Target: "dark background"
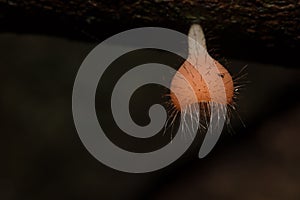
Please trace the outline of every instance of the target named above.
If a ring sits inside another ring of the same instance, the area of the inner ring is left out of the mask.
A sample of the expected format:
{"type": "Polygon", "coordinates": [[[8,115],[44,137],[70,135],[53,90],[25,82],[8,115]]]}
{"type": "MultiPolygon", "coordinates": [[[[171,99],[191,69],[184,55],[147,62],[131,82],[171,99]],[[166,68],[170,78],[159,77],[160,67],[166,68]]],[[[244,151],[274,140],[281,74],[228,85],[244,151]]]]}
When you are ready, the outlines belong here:
{"type": "MultiPolygon", "coordinates": [[[[247,60],[236,59],[244,56],[232,54],[223,63],[234,75],[247,64],[247,78],[249,82],[239,96],[238,113],[246,126],[245,128],[235,114],[232,118],[232,128],[225,128],[221,138],[211,153],[205,159],[197,159],[197,152],[202,139],[196,141],[188,151],[177,161],[165,168],[154,172],[142,174],[131,174],[117,171],[105,166],[92,157],[81,143],[73,123],[71,105],[72,89],[76,74],[84,58],[98,42],[85,42],[67,38],[36,34],[17,34],[13,32],[1,32],[0,37],[0,92],[1,127],[0,154],[0,199],[164,199],[300,199],[300,128],[299,79],[300,71],[295,57],[299,52],[294,52],[291,60],[291,52],[277,46],[274,50],[277,58],[272,59],[272,52],[264,52],[269,59],[256,61],[255,57],[261,58],[251,46],[234,44],[232,48],[242,48],[247,60]]],[[[148,88],[150,92],[136,97],[136,105],[132,112],[138,112],[155,90],[148,88]]],[[[213,46],[208,42],[208,49],[217,49],[217,53],[211,53],[221,59],[224,49],[213,46]]],[[[98,108],[98,115],[102,115],[105,120],[110,120],[107,113],[98,108]]],[[[118,69],[113,69],[112,74],[117,73],[118,69]]]]}

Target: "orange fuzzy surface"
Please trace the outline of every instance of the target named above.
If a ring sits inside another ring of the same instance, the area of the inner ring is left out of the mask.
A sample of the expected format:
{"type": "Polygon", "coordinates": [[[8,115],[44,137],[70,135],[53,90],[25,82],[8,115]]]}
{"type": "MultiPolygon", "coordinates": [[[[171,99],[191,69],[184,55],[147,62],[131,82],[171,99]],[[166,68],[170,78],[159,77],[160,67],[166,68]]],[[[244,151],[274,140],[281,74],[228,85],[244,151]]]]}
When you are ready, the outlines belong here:
{"type": "Polygon", "coordinates": [[[171,87],[171,95],[170,93],[171,100],[176,109],[181,110],[181,107],[185,108],[187,106],[195,103],[206,102],[213,102],[223,104],[231,104],[234,93],[234,86],[232,78],[229,72],[218,62],[214,60],[214,63],[217,68],[219,72],[217,73],[211,71],[208,66],[206,69],[205,74],[200,74],[199,70],[190,63],[191,62],[185,61],[179,69],[172,80],[171,87]],[[210,86],[211,90],[210,92],[207,85],[208,82],[213,85],[210,86]],[[224,101],[224,88],[225,89],[226,97],[224,101]],[[217,79],[221,79],[224,81],[217,81],[217,79]],[[193,95],[195,95],[197,99],[193,98],[193,95]],[[180,99],[181,104],[178,103],[180,99]]]}

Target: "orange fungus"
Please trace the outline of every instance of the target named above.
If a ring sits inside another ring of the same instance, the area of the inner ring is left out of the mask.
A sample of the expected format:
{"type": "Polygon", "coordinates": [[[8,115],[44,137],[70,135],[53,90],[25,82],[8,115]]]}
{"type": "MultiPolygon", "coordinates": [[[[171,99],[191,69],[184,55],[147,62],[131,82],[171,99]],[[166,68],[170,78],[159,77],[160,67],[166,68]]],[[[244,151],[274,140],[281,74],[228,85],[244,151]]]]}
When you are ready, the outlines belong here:
{"type": "Polygon", "coordinates": [[[206,50],[204,36],[201,28],[198,24],[196,28],[192,26],[188,36],[193,38],[189,43],[189,57],[178,70],[172,80],[170,89],[172,90],[170,96],[173,104],[177,110],[181,110],[190,105],[196,103],[208,103],[212,102],[225,105],[230,104],[232,101],[234,93],[234,86],[232,78],[228,71],[217,61],[210,57],[206,50]],[[198,47],[194,46],[198,45],[202,43],[202,50],[198,47]]]}

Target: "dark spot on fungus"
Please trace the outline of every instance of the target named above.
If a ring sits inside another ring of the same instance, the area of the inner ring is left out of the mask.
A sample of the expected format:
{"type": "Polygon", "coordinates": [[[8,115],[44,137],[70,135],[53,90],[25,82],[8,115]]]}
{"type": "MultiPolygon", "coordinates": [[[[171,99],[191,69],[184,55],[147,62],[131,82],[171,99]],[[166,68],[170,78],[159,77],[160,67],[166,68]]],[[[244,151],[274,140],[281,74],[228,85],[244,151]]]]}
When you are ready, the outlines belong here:
{"type": "Polygon", "coordinates": [[[219,76],[222,78],[224,78],[225,74],[223,73],[218,73],[218,77],[219,76]]]}

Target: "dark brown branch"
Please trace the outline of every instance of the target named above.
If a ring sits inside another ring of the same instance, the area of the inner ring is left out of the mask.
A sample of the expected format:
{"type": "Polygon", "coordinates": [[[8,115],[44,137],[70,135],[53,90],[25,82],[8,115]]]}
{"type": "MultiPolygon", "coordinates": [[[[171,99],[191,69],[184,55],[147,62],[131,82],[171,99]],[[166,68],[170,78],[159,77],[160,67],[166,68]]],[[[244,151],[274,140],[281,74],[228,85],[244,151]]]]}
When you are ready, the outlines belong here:
{"type": "Polygon", "coordinates": [[[208,40],[208,47],[219,49],[219,53],[225,56],[271,62],[275,59],[281,64],[296,65],[294,62],[300,49],[300,3],[296,1],[265,1],[261,0],[249,1],[183,0],[167,0],[139,1],[127,0],[122,1],[112,0],[108,1],[94,0],[73,0],[69,1],[47,0],[30,0],[26,1],[20,0],[0,0],[0,32],[5,31],[27,33],[40,33],[50,35],[56,35],[84,40],[100,41],[120,31],[141,26],[159,26],[176,29],[182,32],[187,32],[189,25],[197,21],[204,27],[208,40]]]}

